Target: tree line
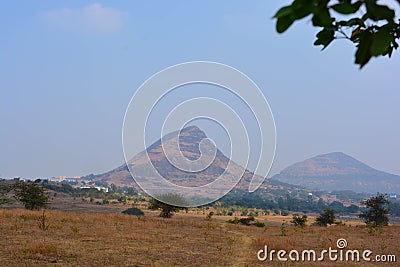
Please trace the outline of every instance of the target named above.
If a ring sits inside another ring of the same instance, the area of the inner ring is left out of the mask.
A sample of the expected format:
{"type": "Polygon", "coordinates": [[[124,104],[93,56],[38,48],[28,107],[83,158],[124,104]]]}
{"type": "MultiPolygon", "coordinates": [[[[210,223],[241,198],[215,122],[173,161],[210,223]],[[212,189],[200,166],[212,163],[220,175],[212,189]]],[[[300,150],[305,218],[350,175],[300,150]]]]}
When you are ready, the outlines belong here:
{"type": "Polygon", "coordinates": [[[360,210],[359,206],[352,204],[346,207],[342,202],[336,201],[329,203],[325,202],[321,197],[317,201],[312,198],[311,199],[307,199],[296,198],[289,195],[278,197],[274,199],[266,197],[259,193],[249,193],[243,190],[237,190],[236,193],[229,193],[218,201],[222,202],[224,207],[241,206],[241,207],[256,208],[267,210],[278,210],[282,213],[295,212],[301,212],[305,213],[310,212],[321,212],[328,208],[338,213],[358,213],[360,210]]]}
{"type": "MultiPolygon", "coordinates": [[[[0,205],[13,202],[9,195],[12,194],[14,199],[21,202],[28,210],[38,210],[47,207],[50,198],[48,192],[44,186],[47,183],[40,183],[40,181],[25,181],[15,180],[12,184],[8,185],[0,182],[0,205]]],[[[377,193],[377,195],[364,200],[362,203],[365,207],[361,209],[359,216],[367,225],[371,225],[375,227],[380,226],[388,225],[389,221],[389,214],[395,215],[399,215],[400,208],[398,204],[391,202],[386,194],[377,193]]],[[[221,206],[232,205],[233,202],[244,204],[245,203],[252,204],[255,208],[258,204],[263,208],[282,208],[299,207],[299,202],[287,196],[286,200],[281,197],[275,203],[274,201],[260,200],[260,198],[253,199],[254,195],[250,194],[242,198],[230,198],[226,196],[219,201],[211,205],[221,206]]],[[[173,213],[186,208],[182,208],[185,204],[185,200],[183,196],[171,194],[168,194],[157,198],[150,198],[149,203],[149,209],[160,210],[160,217],[168,218],[172,217],[173,213]],[[169,205],[168,203],[181,203],[180,206],[169,205]],[[162,201],[163,199],[168,201],[162,201]]],[[[335,214],[343,211],[344,205],[339,202],[333,202],[328,205],[320,199],[318,202],[307,201],[307,203],[313,207],[317,207],[322,210],[321,214],[316,221],[318,225],[324,226],[335,223],[335,214]]],[[[299,216],[295,214],[292,222],[296,225],[301,225],[306,223],[307,215],[299,216]]],[[[75,190],[70,186],[66,185],[62,185],[57,187],[59,191],[66,192],[66,193],[75,190]]],[[[359,212],[358,206],[357,209],[351,210],[353,212],[359,212]]],[[[352,206],[344,207],[348,210],[352,206]]],[[[50,188],[55,188],[51,185],[50,188]]]]}

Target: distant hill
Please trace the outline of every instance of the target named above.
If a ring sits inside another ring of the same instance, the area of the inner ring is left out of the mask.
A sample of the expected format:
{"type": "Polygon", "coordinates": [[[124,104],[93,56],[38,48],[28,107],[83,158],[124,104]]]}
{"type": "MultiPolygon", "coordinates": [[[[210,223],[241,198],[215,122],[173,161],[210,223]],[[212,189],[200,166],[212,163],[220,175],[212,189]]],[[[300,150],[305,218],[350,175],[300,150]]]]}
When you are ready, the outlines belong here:
{"type": "MultiPolygon", "coordinates": [[[[213,181],[224,172],[230,159],[217,149],[215,160],[205,170],[195,173],[182,171],[171,164],[164,153],[160,139],[148,147],[147,150],[142,152],[133,157],[128,163],[130,168],[134,168],[144,175],[146,175],[146,171],[149,167],[146,158],[146,151],[153,165],[162,176],[168,180],[178,185],[189,186],[198,186],[206,184],[213,181]]],[[[200,158],[199,144],[203,139],[207,138],[206,134],[196,126],[191,126],[183,129],[181,132],[174,132],[167,135],[163,138],[164,142],[163,144],[166,149],[170,146],[174,145],[173,140],[175,140],[179,133],[179,143],[182,154],[189,159],[194,160],[200,158]]],[[[292,191],[305,197],[310,191],[298,186],[291,185],[278,181],[274,181],[266,180],[258,191],[266,197],[276,198],[278,196],[285,196],[292,191]]],[[[113,183],[118,186],[130,186],[137,187],[130,173],[126,164],[124,164],[108,172],[95,176],[94,180],[105,182],[109,184],[113,183]]],[[[247,191],[252,177],[253,173],[247,170],[232,161],[232,172],[228,174],[234,177],[239,177],[243,173],[242,179],[233,191],[238,190],[247,191]]]]}
{"type": "Polygon", "coordinates": [[[377,170],[361,162],[350,156],[340,152],[335,152],[327,154],[319,155],[301,162],[296,163],[288,167],[278,174],[272,177],[271,179],[283,182],[302,186],[310,188],[329,191],[338,190],[352,190],[356,192],[361,192],[374,193],[378,192],[387,193],[400,193],[400,176],[395,175],[377,170]]]}

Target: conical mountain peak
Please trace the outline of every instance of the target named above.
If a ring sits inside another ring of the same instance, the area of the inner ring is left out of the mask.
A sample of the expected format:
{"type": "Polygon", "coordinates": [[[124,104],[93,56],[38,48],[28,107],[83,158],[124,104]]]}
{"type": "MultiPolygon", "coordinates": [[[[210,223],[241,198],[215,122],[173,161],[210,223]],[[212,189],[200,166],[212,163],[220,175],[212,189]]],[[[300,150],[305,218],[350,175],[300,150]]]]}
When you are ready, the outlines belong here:
{"type": "Polygon", "coordinates": [[[151,145],[147,148],[147,153],[157,152],[161,152],[163,150],[162,143],[165,145],[170,142],[176,141],[176,137],[179,137],[179,147],[182,153],[187,156],[185,152],[191,152],[196,154],[195,158],[200,156],[199,145],[201,141],[207,137],[204,131],[202,131],[199,127],[195,126],[189,126],[179,131],[175,131],[166,135],[161,139],[160,139],[151,145]]]}
{"type": "MultiPolygon", "coordinates": [[[[200,147],[200,143],[208,136],[198,126],[189,126],[178,131],[173,132],[166,135],[132,158],[129,162],[129,168],[141,176],[151,178],[154,174],[149,171],[153,166],[161,176],[175,184],[183,186],[200,186],[212,182],[226,172],[228,164],[231,161],[211,142],[206,142],[204,148],[209,149],[216,149],[215,156],[210,164],[205,164],[206,168],[198,172],[188,172],[180,169],[171,164],[169,159],[183,156],[189,160],[195,161],[201,158],[200,147]],[[167,158],[165,151],[169,152],[167,158]],[[178,141],[179,149],[176,149],[178,141]],[[149,167],[149,158],[151,163],[149,167]]],[[[113,170],[98,176],[99,179],[116,184],[127,184],[129,180],[132,185],[133,180],[129,172],[128,166],[125,164],[113,170]]],[[[244,172],[246,180],[251,176],[249,171],[245,171],[243,167],[231,162],[229,176],[240,178],[244,172]]]]}

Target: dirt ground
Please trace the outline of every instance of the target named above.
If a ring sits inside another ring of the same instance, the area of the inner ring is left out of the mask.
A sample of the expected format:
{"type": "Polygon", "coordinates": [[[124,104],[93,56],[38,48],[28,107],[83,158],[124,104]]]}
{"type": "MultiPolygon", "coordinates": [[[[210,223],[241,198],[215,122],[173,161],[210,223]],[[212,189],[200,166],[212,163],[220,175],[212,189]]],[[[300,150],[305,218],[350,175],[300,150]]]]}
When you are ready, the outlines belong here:
{"type": "Polygon", "coordinates": [[[380,231],[372,231],[364,226],[348,224],[344,226],[319,227],[307,226],[303,229],[288,225],[281,228],[282,219],[289,223],[290,218],[273,216],[257,219],[266,223],[266,227],[245,226],[227,223],[226,218],[218,217],[206,220],[204,215],[178,214],[170,219],[158,218],[156,212],[146,211],[146,216],[140,217],[115,213],[94,213],[46,210],[44,219],[42,212],[19,209],[0,209],[0,232],[1,248],[0,252],[1,266],[345,266],[398,266],[398,262],[379,263],[371,261],[350,262],[330,261],[327,256],[322,262],[297,262],[289,260],[283,263],[277,259],[262,261],[257,260],[257,252],[267,245],[269,249],[290,251],[294,249],[299,251],[313,249],[318,252],[329,247],[337,250],[337,239],[345,238],[348,246],[344,249],[372,250],[373,254],[394,255],[400,258],[400,225],[389,226],[380,231]]]}

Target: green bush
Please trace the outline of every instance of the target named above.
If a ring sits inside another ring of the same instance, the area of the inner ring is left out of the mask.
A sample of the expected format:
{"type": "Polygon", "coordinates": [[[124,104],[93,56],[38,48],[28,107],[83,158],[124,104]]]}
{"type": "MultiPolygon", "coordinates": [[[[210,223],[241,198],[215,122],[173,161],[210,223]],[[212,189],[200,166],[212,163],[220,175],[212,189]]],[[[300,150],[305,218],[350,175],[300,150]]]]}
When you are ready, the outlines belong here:
{"type": "Polygon", "coordinates": [[[244,225],[250,225],[252,221],[253,222],[255,219],[255,218],[251,216],[250,216],[246,218],[241,218],[239,219],[239,223],[243,224],[244,225]]]}
{"type": "Polygon", "coordinates": [[[258,221],[257,221],[252,224],[253,225],[257,227],[265,227],[265,223],[258,221]]]}
{"type": "Polygon", "coordinates": [[[257,221],[255,221],[255,218],[251,216],[247,217],[238,219],[236,216],[233,220],[229,220],[226,222],[234,224],[240,224],[248,226],[253,225],[257,227],[264,227],[265,225],[264,223],[257,221]]]}
{"type": "Polygon", "coordinates": [[[296,226],[300,227],[304,227],[306,225],[307,219],[307,215],[303,215],[301,216],[296,214],[294,215],[293,215],[291,223],[292,223],[296,226]]]}
{"type": "Polygon", "coordinates": [[[129,208],[126,210],[122,211],[123,214],[134,215],[138,216],[142,216],[146,214],[141,210],[141,209],[133,207],[134,208],[129,208]]]}
{"type": "Polygon", "coordinates": [[[233,218],[235,219],[230,219],[227,221],[228,223],[237,224],[239,223],[239,219],[236,217],[233,218]]]}

